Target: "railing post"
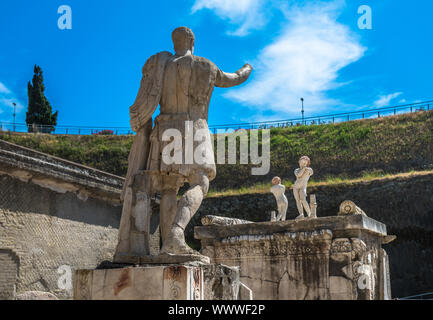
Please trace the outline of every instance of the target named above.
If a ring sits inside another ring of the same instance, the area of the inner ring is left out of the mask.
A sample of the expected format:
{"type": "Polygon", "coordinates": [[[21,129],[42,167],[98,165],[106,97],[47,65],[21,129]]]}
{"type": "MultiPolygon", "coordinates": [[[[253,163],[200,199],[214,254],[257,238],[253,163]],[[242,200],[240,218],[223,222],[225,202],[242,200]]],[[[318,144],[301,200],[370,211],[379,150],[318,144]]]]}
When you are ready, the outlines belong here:
{"type": "Polygon", "coordinates": [[[380,118],[380,111],[378,111],[378,118],[380,118]]]}
{"type": "Polygon", "coordinates": [[[396,109],[394,107],[394,115],[396,115],[396,109]]]}
{"type": "Polygon", "coordinates": [[[332,120],[333,123],[335,123],[335,117],[333,117],[332,120]]]}

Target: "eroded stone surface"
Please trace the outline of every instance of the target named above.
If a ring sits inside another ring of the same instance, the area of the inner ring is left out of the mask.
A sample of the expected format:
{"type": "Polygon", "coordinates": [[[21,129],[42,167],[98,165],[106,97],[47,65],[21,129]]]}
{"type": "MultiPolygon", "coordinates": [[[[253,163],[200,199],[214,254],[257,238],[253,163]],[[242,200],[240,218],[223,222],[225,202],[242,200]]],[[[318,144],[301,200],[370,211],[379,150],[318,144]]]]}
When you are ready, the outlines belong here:
{"type": "Polygon", "coordinates": [[[230,225],[243,224],[254,223],[251,221],[244,220],[240,219],[237,219],[225,217],[216,216],[210,215],[208,215],[203,217],[201,221],[203,225],[221,225],[219,226],[230,225]]]}
{"type": "Polygon", "coordinates": [[[381,247],[383,238],[386,237],[386,226],[363,215],[353,215],[292,221],[256,223],[243,225],[196,227],[195,234],[202,242],[202,253],[210,257],[212,263],[218,263],[240,267],[240,281],[253,290],[254,299],[287,300],[314,300],[318,299],[339,300],[374,300],[391,298],[388,273],[387,275],[388,262],[384,251],[381,247]]]}
{"type": "Polygon", "coordinates": [[[238,299],[238,294],[240,289],[239,276],[239,269],[235,267],[231,267],[220,265],[211,264],[203,266],[204,284],[204,300],[233,300],[238,299]]]}
{"type": "Polygon", "coordinates": [[[58,299],[55,295],[48,292],[34,291],[29,291],[21,294],[19,294],[16,296],[16,300],[58,300],[58,299]]]}
{"type": "Polygon", "coordinates": [[[60,299],[70,299],[73,291],[69,285],[59,288],[58,281],[64,266],[74,269],[96,267],[102,260],[112,260],[116,243],[121,211],[120,202],[120,194],[124,179],[113,175],[0,140],[0,299],[13,299],[15,295],[31,291],[50,292],[60,299]]]}
{"type": "Polygon", "coordinates": [[[31,182],[59,193],[71,192],[81,196],[85,194],[89,195],[94,198],[118,204],[120,202],[119,195],[124,179],[120,177],[43,153],[4,141],[0,139],[0,174],[5,174],[18,179],[24,182],[31,182]]]}
{"type": "Polygon", "coordinates": [[[166,265],[139,267],[114,268],[95,270],[79,270],[75,272],[74,300],[204,300],[230,300],[237,299],[239,287],[239,269],[218,265],[199,265],[166,265]]]}
{"type": "Polygon", "coordinates": [[[346,215],[361,214],[366,216],[366,213],[360,208],[352,201],[348,200],[346,200],[342,202],[340,206],[338,215],[346,215]]]}

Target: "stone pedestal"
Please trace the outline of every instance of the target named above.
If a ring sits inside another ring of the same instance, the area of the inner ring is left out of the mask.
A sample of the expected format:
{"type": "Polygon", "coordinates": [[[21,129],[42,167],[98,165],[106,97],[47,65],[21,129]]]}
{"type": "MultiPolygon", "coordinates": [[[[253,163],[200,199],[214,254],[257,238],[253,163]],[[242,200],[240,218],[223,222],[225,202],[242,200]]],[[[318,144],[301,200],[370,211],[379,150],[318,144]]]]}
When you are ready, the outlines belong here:
{"type": "Polygon", "coordinates": [[[389,240],[385,225],[363,215],[353,215],[291,221],[255,223],[227,226],[201,226],[195,228],[195,237],[202,241],[202,253],[210,257],[212,263],[219,263],[240,268],[240,281],[252,289],[255,299],[286,300],[310,300],[314,299],[335,300],[374,300],[389,299],[391,295],[388,267],[388,259],[381,245],[389,240]]]}
{"type": "Polygon", "coordinates": [[[231,268],[220,265],[204,265],[168,265],[150,266],[130,267],[95,270],[77,270],[75,274],[74,287],[74,300],[80,300],[230,300],[237,299],[239,288],[239,272],[237,268],[231,268]]]}

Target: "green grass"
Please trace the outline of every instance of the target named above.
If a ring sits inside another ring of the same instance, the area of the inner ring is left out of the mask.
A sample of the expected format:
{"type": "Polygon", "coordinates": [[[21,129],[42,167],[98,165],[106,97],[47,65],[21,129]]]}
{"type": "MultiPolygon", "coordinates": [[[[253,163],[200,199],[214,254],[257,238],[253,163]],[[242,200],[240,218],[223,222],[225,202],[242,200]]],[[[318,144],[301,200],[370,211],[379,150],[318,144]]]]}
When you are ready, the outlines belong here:
{"type": "MultiPolygon", "coordinates": [[[[357,178],[344,178],[336,176],[327,177],[323,180],[316,181],[312,179],[309,183],[309,187],[342,185],[357,184],[361,182],[366,182],[371,181],[388,179],[405,178],[423,175],[433,175],[433,170],[418,171],[412,170],[407,172],[393,174],[389,174],[376,172],[368,172],[357,178]]],[[[220,191],[212,190],[208,193],[207,198],[216,197],[233,196],[251,194],[261,194],[270,193],[271,183],[260,183],[249,186],[245,186],[238,189],[228,189],[220,191]]],[[[293,185],[292,181],[283,182],[287,189],[291,189],[293,185]]]]}
{"type": "MultiPolygon", "coordinates": [[[[211,184],[212,192],[228,190],[248,190],[252,188],[268,188],[271,177],[279,175],[288,186],[294,181],[293,172],[301,155],[310,156],[315,174],[312,178],[312,182],[338,182],[361,178],[367,179],[414,170],[433,170],[433,111],[387,117],[378,119],[364,120],[333,124],[277,128],[271,129],[271,170],[266,176],[251,176],[251,165],[217,165],[217,177],[211,184]]],[[[0,138],[21,145],[122,176],[126,174],[127,160],[133,136],[73,136],[37,134],[21,134],[1,133],[0,138]]]]}
{"type": "Polygon", "coordinates": [[[15,134],[1,133],[0,138],[7,141],[30,148],[59,157],[118,175],[122,176],[126,175],[128,154],[133,141],[133,136],[95,136],[59,135],[37,134],[15,134]]]}

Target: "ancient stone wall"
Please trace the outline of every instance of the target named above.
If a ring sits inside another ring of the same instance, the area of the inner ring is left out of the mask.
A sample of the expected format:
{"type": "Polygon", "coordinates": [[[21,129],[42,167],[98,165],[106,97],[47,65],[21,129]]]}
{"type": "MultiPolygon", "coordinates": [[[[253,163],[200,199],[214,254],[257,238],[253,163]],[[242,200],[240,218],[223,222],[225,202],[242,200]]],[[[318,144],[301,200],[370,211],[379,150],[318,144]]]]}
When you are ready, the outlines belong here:
{"type": "Polygon", "coordinates": [[[103,261],[112,259],[117,241],[117,229],[120,221],[121,207],[91,198],[84,201],[79,199],[77,195],[69,192],[62,194],[31,183],[26,183],[6,175],[0,176],[0,299],[9,297],[17,271],[16,288],[17,293],[28,291],[44,291],[53,293],[60,298],[72,298],[72,288],[68,288],[67,277],[68,267],[72,272],[78,268],[93,268],[103,261]],[[16,253],[19,263],[12,264],[10,250],[16,253]],[[61,284],[59,289],[58,283],[59,279],[66,279],[61,284]],[[19,270],[14,271],[17,265],[19,270]]]}
{"type": "Polygon", "coordinates": [[[16,293],[16,285],[18,272],[19,262],[18,258],[12,250],[0,249],[0,300],[8,300],[13,299],[16,293]]]}

